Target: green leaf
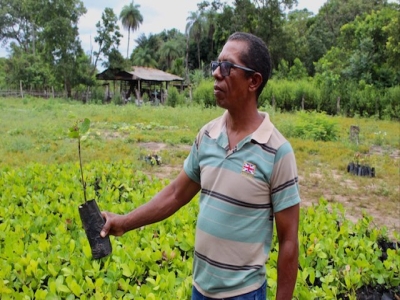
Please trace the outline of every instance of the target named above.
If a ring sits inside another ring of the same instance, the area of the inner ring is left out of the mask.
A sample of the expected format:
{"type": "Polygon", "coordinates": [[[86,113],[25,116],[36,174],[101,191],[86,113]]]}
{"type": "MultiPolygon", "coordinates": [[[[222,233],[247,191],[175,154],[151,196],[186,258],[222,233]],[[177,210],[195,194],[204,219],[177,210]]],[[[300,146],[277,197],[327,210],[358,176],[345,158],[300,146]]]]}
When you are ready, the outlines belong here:
{"type": "Polygon", "coordinates": [[[128,265],[125,263],[123,264],[121,264],[122,272],[123,275],[127,277],[131,277],[133,273],[132,272],[128,265]]]}
{"type": "Polygon", "coordinates": [[[66,285],[62,284],[58,284],[57,287],[57,291],[67,293],[71,292],[70,291],[70,290],[66,285]]]}
{"type": "Polygon", "coordinates": [[[152,278],[151,277],[147,277],[146,280],[146,281],[151,283],[152,285],[156,285],[156,281],[152,278]]]}
{"type": "Polygon", "coordinates": [[[72,138],[79,139],[80,135],[79,137],[79,129],[77,125],[74,126],[69,128],[69,137],[72,138]]]}
{"type": "Polygon", "coordinates": [[[57,277],[56,276],[58,273],[55,269],[53,264],[49,263],[48,266],[48,270],[53,277],[57,277]]]}
{"type": "Polygon", "coordinates": [[[73,276],[74,274],[74,273],[70,268],[66,267],[64,267],[63,269],[62,267],[63,275],[66,276],[73,276]]]}
{"type": "Polygon", "coordinates": [[[89,131],[90,125],[90,120],[87,118],[85,118],[83,122],[81,123],[80,130],[80,134],[82,135],[89,131]]]}
{"type": "Polygon", "coordinates": [[[84,119],[84,120],[79,123],[79,121],[72,127],[69,128],[69,136],[70,138],[79,139],[86,133],[87,133],[90,127],[90,120],[87,118],[84,119]]]}
{"type": "Polygon", "coordinates": [[[75,295],[75,296],[79,297],[83,292],[83,290],[79,284],[78,286],[78,284],[73,278],[68,284],[68,285],[71,290],[75,295]]]}
{"type": "Polygon", "coordinates": [[[322,251],[318,251],[317,255],[318,255],[319,258],[326,259],[327,258],[327,254],[326,253],[322,251]]]}
{"type": "Polygon", "coordinates": [[[87,276],[86,275],[85,280],[87,284],[88,288],[93,289],[95,288],[95,286],[91,278],[87,276]]]}

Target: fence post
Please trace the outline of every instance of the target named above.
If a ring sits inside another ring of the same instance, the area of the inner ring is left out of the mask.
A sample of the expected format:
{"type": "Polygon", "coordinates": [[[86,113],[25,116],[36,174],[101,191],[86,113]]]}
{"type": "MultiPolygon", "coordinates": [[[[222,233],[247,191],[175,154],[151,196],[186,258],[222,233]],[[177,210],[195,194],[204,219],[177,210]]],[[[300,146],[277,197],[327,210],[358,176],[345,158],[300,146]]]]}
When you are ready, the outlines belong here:
{"type": "Polygon", "coordinates": [[[272,106],[275,111],[276,108],[276,104],[275,97],[276,96],[272,95],[272,106]]]}
{"type": "Polygon", "coordinates": [[[20,90],[21,98],[23,98],[24,97],[23,93],[22,84],[22,80],[20,80],[20,90]]]}

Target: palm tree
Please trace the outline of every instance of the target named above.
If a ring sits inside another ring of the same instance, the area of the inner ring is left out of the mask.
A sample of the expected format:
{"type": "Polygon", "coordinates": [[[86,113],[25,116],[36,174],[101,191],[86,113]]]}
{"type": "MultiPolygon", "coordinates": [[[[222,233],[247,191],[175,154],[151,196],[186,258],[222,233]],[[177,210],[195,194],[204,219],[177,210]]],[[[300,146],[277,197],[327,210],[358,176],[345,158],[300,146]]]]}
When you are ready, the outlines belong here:
{"type": "Polygon", "coordinates": [[[179,42],[176,40],[169,40],[162,44],[162,45],[160,49],[159,50],[160,57],[164,60],[165,60],[167,69],[170,70],[172,65],[172,61],[177,58],[181,56],[181,48],[179,42]]]}
{"type": "Polygon", "coordinates": [[[143,16],[141,14],[139,10],[140,5],[134,4],[134,1],[132,0],[132,3],[123,7],[119,17],[120,21],[121,20],[123,28],[127,30],[128,30],[128,37],[127,56],[128,59],[129,53],[130,33],[133,32],[139,28],[140,24],[142,24],[143,20],[143,16]]]}
{"type": "Polygon", "coordinates": [[[153,68],[157,67],[157,61],[153,58],[152,53],[152,52],[149,48],[145,47],[140,47],[135,49],[135,53],[132,60],[134,66],[152,67],[153,68]]]}
{"type": "MultiPolygon", "coordinates": [[[[202,12],[191,12],[189,16],[188,18],[187,16],[186,32],[187,38],[187,51],[186,55],[188,60],[189,42],[190,35],[193,35],[193,37],[197,45],[198,66],[201,67],[200,52],[200,43],[204,29],[204,25],[205,21],[204,16],[202,12]]],[[[185,64],[188,64],[187,60],[185,64]]]]}

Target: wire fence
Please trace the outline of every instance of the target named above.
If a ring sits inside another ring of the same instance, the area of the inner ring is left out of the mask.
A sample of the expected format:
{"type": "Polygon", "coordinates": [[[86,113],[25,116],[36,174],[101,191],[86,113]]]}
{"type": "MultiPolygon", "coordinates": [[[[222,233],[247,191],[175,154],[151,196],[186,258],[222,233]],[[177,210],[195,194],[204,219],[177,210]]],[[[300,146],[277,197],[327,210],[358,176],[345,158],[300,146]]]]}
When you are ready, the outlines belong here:
{"type": "MultiPolygon", "coordinates": [[[[67,93],[65,92],[46,91],[46,90],[42,91],[24,90],[0,90],[0,98],[24,98],[29,96],[34,97],[49,99],[52,98],[68,98],[67,93]]],[[[72,93],[71,98],[76,100],[87,101],[91,99],[91,91],[85,92],[79,91],[81,92],[76,92],[72,93]]]]}

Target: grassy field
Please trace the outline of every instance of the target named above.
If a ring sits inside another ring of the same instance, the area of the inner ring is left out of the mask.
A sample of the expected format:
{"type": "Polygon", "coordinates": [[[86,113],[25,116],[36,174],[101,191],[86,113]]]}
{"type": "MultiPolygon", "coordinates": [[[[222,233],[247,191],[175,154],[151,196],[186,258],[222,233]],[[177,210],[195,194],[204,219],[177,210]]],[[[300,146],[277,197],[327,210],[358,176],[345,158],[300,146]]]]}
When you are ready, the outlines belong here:
{"type": "MultiPolygon", "coordinates": [[[[22,170],[32,162],[46,165],[78,162],[76,141],[68,139],[68,129],[79,119],[88,118],[92,121],[89,135],[82,145],[84,163],[99,161],[113,161],[130,160],[136,163],[136,167],[149,175],[166,178],[173,178],[179,170],[199,129],[208,121],[222,114],[222,110],[218,108],[208,109],[193,106],[176,108],[144,106],[84,105],[80,103],[56,100],[28,99],[4,99],[0,100],[0,134],[1,138],[0,151],[0,172],[18,168],[22,170]],[[143,160],[143,156],[155,152],[162,156],[163,162],[161,166],[152,167],[143,160]]],[[[298,165],[303,206],[307,206],[317,202],[322,197],[331,202],[341,202],[345,206],[348,219],[357,220],[365,213],[372,216],[377,227],[387,227],[391,236],[395,232],[400,233],[400,193],[399,189],[400,179],[399,169],[400,159],[400,122],[361,118],[323,117],[336,124],[338,132],[335,141],[316,141],[310,138],[294,137],[292,133],[300,121],[299,113],[283,113],[268,111],[274,124],[289,140],[294,148],[298,165]],[[354,176],[347,172],[347,164],[356,160],[376,168],[376,178],[354,176]],[[349,129],[352,124],[360,127],[360,138],[358,144],[349,141],[349,129]]]]}

